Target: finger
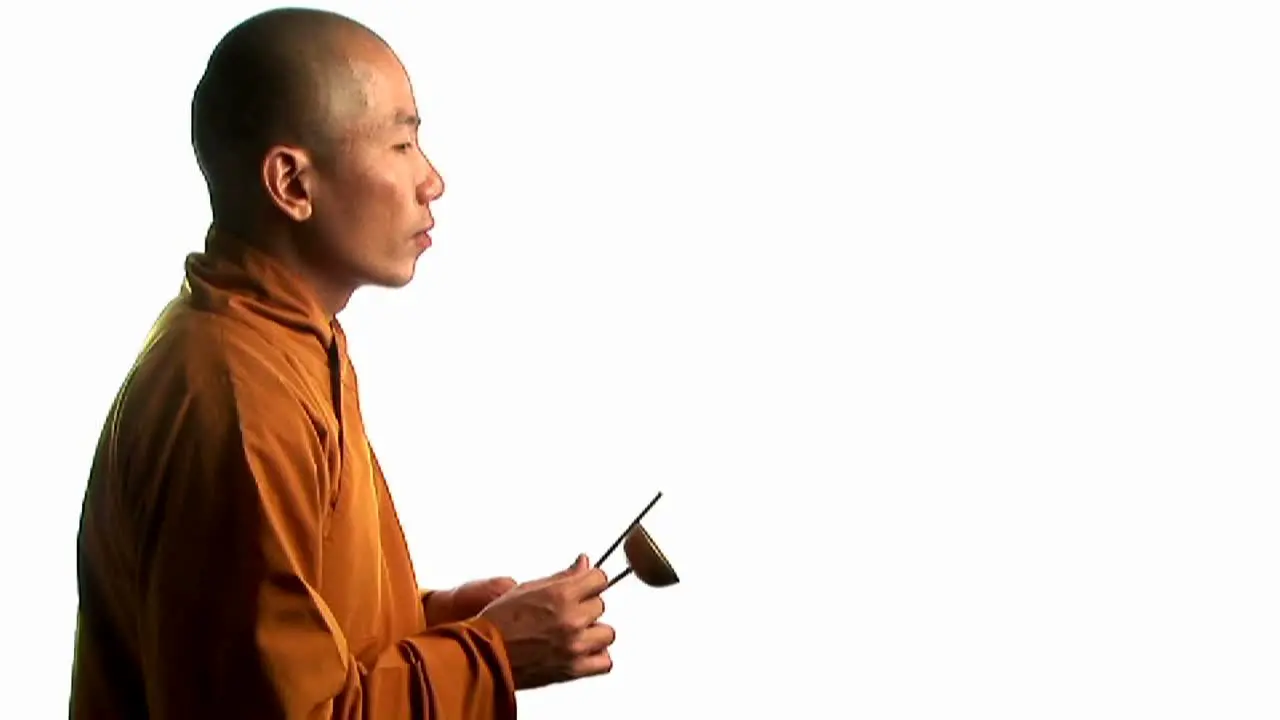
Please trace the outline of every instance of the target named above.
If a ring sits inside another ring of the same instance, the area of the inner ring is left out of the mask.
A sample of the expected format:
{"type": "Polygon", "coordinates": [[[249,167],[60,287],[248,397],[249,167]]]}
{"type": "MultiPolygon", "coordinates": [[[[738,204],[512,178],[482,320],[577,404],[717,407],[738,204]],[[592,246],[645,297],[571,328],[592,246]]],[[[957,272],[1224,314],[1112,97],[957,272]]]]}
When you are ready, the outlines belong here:
{"type": "Polygon", "coordinates": [[[507,577],[499,577],[488,580],[488,589],[492,592],[498,595],[504,594],[516,587],[518,583],[513,578],[507,577]]]}
{"type": "Polygon", "coordinates": [[[580,598],[588,598],[600,595],[608,586],[608,575],[602,570],[597,568],[571,579],[574,584],[574,590],[580,598]]]}
{"type": "Polygon", "coordinates": [[[573,642],[573,651],[578,655],[594,655],[604,651],[616,641],[616,631],[612,626],[602,623],[596,623],[580,632],[573,642]]]}
{"type": "Polygon", "coordinates": [[[589,567],[589,558],[584,554],[579,554],[573,563],[567,568],[554,574],[552,578],[566,578],[578,575],[589,567]]]}
{"type": "Polygon", "coordinates": [[[607,674],[613,669],[613,662],[607,650],[581,657],[574,661],[571,672],[576,677],[580,678],[607,674]]]}
{"type": "Polygon", "coordinates": [[[465,583],[454,590],[455,595],[473,596],[478,595],[493,598],[497,597],[508,592],[519,584],[514,579],[507,577],[494,577],[481,580],[476,580],[465,583]]]}
{"type": "Polygon", "coordinates": [[[585,629],[598,621],[604,611],[604,600],[598,596],[581,601],[568,600],[569,604],[566,616],[566,622],[568,627],[575,630],[585,629]]]}
{"type": "Polygon", "coordinates": [[[540,587],[565,581],[589,569],[589,560],[585,554],[579,554],[573,564],[567,568],[537,580],[525,584],[528,586],[536,586],[540,587]]]}

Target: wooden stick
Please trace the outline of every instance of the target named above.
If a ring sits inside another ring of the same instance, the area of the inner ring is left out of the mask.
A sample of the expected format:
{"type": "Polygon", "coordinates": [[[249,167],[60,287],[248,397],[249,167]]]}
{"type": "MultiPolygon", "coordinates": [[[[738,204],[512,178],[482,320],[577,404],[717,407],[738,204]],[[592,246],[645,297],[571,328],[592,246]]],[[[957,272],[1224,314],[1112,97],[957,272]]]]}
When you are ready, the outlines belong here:
{"type": "Polygon", "coordinates": [[[618,574],[616,577],[609,581],[605,589],[609,589],[618,582],[634,572],[629,565],[625,570],[618,574]]]}

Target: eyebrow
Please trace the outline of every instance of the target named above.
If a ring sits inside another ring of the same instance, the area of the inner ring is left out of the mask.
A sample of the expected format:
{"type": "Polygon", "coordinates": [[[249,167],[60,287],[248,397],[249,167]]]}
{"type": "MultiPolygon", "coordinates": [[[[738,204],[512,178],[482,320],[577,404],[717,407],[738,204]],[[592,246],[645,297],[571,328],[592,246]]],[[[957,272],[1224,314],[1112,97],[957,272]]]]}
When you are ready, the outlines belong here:
{"type": "Polygon", "coordinates": [[[396,113],[394,120],[394,124],[398,126],[408,126],[416,129],[420,127],[421,123],[420,117],[414,114],[401,111],[396,113]]]}

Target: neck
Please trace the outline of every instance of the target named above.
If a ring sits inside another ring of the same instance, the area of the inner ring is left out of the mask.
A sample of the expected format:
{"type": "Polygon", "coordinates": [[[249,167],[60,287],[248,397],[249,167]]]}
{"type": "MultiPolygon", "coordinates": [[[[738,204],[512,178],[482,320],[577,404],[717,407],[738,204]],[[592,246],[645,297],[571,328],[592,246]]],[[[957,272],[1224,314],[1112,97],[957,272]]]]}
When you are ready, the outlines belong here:
{"type": "Polygon", "coordinates": [[[261,246],[263,251],[273,256],[301,278],[315,295],[316,299],[331,319],[343,310],[347,305],[356,288],[355,284],[337,279],[333,273],[314,260],[310,260],[292,243],[280,243],[261,246]]]}
{"type": "Polygon", "coordinates": [[[350,280],[345,280],[321,259],[302,250],[310,244],[290,229],[266,224],[255,229],[242,230],[236,225],[229,225],[215,220],[215,224],[240,237],[259,251],[269,255],[296,275],[306,284],[331,320],[345,308],[358,285],[350,280]]]}

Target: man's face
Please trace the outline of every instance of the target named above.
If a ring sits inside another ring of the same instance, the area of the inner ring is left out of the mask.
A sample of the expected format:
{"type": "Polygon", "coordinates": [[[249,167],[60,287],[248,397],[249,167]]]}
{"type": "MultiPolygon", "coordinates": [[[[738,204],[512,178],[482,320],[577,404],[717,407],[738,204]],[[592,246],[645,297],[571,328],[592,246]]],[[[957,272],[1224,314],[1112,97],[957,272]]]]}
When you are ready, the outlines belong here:
{"type": "Polygon", "coordinates": [[[317,170],[311,224],[324,251],[329,269],[353,285],[404,286],[413,278],[418,257],[431,245],[428,232],[434,223],[429,204],[442,195],[444,183],[418,144],[418,120],[416,104],[407,74],[390,50],[374,47],[355,63],[364,88],[364,106],[349,114],[340,131],[341,139],[328,158],[317,170]]]}

